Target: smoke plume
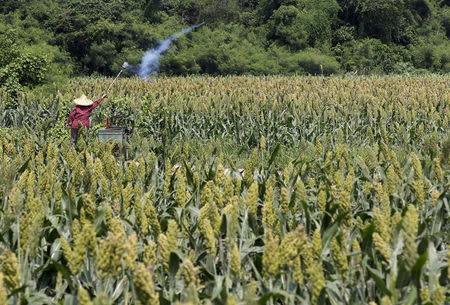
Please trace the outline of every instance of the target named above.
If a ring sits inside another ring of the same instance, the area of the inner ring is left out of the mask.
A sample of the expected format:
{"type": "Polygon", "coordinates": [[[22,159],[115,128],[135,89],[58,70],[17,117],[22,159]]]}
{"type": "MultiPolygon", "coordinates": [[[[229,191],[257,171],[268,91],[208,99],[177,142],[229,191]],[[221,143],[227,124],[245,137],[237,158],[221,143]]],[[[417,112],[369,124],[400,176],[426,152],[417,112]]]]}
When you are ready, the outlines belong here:
{"type": "Polygon", "coordinates": [[[127,69],[133,73],[144,79],[153,74],[158,72],[160,65],[160,56],[169,49],[171,45],[174,40],[196,28],[197,28],[203,25],[203,23],[201,24],[193,25],[189,27],[184,29],[180,32],[172,35],[166,39],[162,41],[160,41],[156,47],[145,52],[144,56],[142,58],[140,66],[127,65],[127,69]]]}

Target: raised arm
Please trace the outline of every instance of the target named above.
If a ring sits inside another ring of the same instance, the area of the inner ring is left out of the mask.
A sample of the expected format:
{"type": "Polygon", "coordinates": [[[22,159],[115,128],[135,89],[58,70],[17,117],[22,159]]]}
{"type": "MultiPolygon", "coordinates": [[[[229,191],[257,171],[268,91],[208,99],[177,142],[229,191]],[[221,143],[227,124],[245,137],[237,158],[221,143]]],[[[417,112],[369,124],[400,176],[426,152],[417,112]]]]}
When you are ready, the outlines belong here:
{"type": "Polygon", "coordinates": [[[67,124],[70,125],[71,125],[75,118],[75,109],[72,109],[67,120],[67,124]]]}
{"type": "Polygon", "coordinates": [[[101,98],[94,102],[90,109],[92,110],[96,108],[107,96],[107,94],[104,94],[101,98]]]}

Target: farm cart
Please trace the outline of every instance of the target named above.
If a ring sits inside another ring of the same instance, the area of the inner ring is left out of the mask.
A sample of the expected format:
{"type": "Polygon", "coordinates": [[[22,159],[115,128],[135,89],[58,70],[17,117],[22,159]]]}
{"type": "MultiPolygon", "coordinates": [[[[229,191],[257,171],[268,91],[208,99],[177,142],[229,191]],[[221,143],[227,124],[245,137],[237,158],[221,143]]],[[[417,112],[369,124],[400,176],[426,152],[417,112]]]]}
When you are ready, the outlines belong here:
{"type": "Polygon", "coordinates": [[[125,117],[125,115],[116,115],[106,119],[106,124],[105,128],[99,129],[98,132],[98,137],[100,141],[105,142],[113,142],[117,144],[114,147],[113,152],[116,153],[122,150],[123,155],[125,159],[128,159],[128,150],[127,146],[128,136],[130,132],[128,128],[123,126],[119,125],[125,117]]]}

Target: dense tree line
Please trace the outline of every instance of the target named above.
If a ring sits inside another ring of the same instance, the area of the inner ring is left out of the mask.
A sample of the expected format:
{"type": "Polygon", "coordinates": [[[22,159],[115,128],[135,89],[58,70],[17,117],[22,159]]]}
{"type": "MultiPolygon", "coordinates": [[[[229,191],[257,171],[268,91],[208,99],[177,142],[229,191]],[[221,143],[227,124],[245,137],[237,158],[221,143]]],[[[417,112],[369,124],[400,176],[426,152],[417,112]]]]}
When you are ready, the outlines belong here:
{"type": "Polygon", "coordinates": [[[331,74],[351,71],[359,74],[378,73],[429,72],[450,73],[450,0],[444,0],[3,0],[0,9],[0,84],[14,86],[30,86],[65,75],[113,75],[125,60],[137,64],[145,50],[155,46],[159,40],[191,24],[205,22],[205,26],[181,38],[163,58],[161,73],[175,75],[207,73],[212,75],[235,74],[273,74],[286,73],[309,74],[331,74]]]}

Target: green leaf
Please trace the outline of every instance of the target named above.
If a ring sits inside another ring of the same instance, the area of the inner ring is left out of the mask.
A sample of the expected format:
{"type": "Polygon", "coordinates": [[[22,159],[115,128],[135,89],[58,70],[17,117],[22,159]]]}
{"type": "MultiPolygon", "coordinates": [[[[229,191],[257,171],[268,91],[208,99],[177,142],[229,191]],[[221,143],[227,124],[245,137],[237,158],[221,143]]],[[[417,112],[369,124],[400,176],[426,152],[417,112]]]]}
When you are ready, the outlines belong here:
{"type": "Polygon", "coordinates": [[[383,278],[383,274],[380,274],[380,272],[368,266],[366,266],[366,267],[369,272],[370,277],[376,282],[377,287],[384,295],[388,295],[390,297],[392,294],[386,285],[383,278]]]}
{"type": "Polygon", "coordinates": [[[278,155],[280,151],[281,147],[280,143],[279,145],[278,143],[272,152],[269,159],[267,167],[269,168],[273,163],[275,159],[278,155]]]}
{"type": "Polygon", "coordinates": [[[258,303],[260,305],[268,304],[267,303],[268,301],[274,299],[272,300],[276,300],[278,298],[284,297],[283,296],[283,295],[279,293],[271,292],[266,292],[259,298],[258,303]]]}
{"type": "Polygon", "coordinates": [[[71,277],[71,273],[68,268],[64,265],[63,265],[58,262],[51,259],[50,259],[53,265],[56,269],[57,271],[61,273],[62,277],[68,282],[72,290],[73,288],[73,282],[71,277]]]}
{"type": "Polygon", "coordinates": [[[418,258],[416,262],[413,266],[411,270],[411,274],[418,285],[422,274],[423,269],[427,261],[428,255],[428,251],[423,252],[418,258]]]}
{"type": "Polygon", "coordinates": [[[13,296],[23,292],[25,292],[25,291],[28,286],[26,285],[24,285],[20,287],[11,291],[9,295],[8,293],[8,298],[14,297],[13,296]]]}
{"type": "Polygon", "coordinates": [[[175,276],[178,271],[181,259],[178,254],[179,253],[173,252],[170,253],[169,264],[169,272],[172,277],[176,277],[175,276]]]}
{"type": "Polygon", "coordinates": [[[28,158],[17,171],[18,175],[20,175],[26,170],[31,159],[32,158],[28,158]]]}
{"type": "Polygon", "coordinates": [[[322,238],[322,244],[324,249],[328,247],[328,245],[331,241],[333,237],[337,234],[341,223],[345,216],[346,215],[340,214],[342,215],[339,215],[334,223],[324,231],[322,238]]]}
{"type": "Polygon", "coordinates": [[[409,292],[407,296],[405,301],[400,304],[404,305],[410,305],[417,304],[418,300],[419,301],[417,298],[417,292],[416,288],[412,286],[413,287],[409,287],[409,292]]]}

